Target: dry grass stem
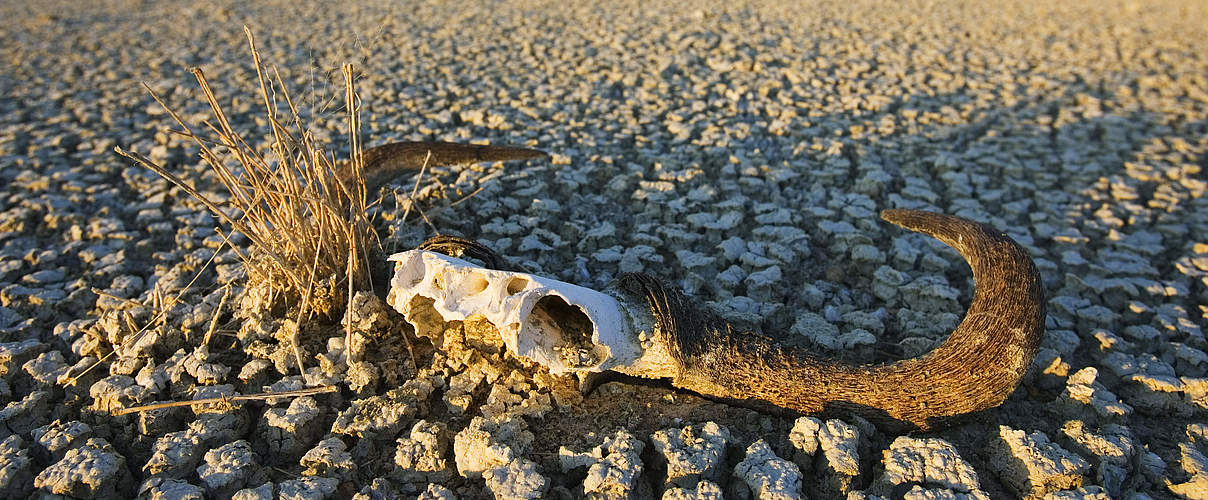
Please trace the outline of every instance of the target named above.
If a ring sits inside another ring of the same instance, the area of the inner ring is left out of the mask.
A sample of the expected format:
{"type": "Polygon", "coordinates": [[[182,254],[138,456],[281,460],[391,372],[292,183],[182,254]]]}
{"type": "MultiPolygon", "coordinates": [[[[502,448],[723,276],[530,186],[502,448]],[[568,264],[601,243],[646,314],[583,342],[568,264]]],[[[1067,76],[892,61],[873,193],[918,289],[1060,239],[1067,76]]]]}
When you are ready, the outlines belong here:
{"type": "Polygon", "coordinates": [[[222,314],[222,311],[228,301],[231,291],[230,285],[222,287],[224,288],[223,295],[220,300],[220,302],[214,312],[206,334],[203,338],[201,345],[207,347],[209,346],[211,339],[217,328],[219,320],[222,314]]]}
{"type": "Polygon", "coordinates": [[[288,391],[261,393],[228,397],[209,398],[195,400],[166,402],[119,409],[112,413],[117,416],[166,408],[212,404],[218,404],[256,400],[270,400],[280,398],[291,398],[336,392],[340,389],[336,384],[317,387],[288,391]]]}
{"type": "Polygon", "coordinates": [[[431,158],[431,153],[429,152],[425,158],[419,174],[416,178],[416,180],[409,198],[409,202],[404,210],[404,212],[401,221],[405,223],[411,209],[415,203],[415,198],[418,192],[418,188],[427,170],[428,164],[431,158]]]}
{"type": "MultiPolygon", "coordinates": [[[[369,261],[381,247],[367,212],[367,191],[362,175],[357,98],[351,66],[344,66],[352,176],[338,176],[339,163],[318,144],[301,119],[278,71],[265,72],[252,33],[245,28],[255,68],[266,121],[271,130],[272,141],[264,153],[251,146],[233,127],[200,68],[192,70],[213,116],[200,126],[209,133],[199,134],[147,87],[182,130],[176,132],[193,140],[201,150],[201,156],[231,197],[222,204],[208,197],[176,174],[136,153],[117,151],[152,170],[196,198],[234,232],[244,234],[253,247],[245,252],[236,249],[247,271],[250,288],[266,287],[265,296],[278,298],[271,307],[297,308],[298,321],[317,315],[330,319],[342,313],[355,290],[372,290],[369,261]]],[[[295,344],[295,354],[300,367],[302,358],[295,344]]]]}

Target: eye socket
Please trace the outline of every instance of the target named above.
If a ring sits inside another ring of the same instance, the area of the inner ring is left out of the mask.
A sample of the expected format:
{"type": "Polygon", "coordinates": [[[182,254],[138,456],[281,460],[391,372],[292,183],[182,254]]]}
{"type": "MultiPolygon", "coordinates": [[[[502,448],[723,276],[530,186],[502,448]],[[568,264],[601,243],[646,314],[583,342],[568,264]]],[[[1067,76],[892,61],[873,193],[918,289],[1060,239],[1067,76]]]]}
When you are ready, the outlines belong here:
{"type": "Polygon", "coordinates": [[[526,278],[514,277],[506,284],[506,291],[508,295],[513,295],[522,291],[528,286],[529,282],[526,278]]]}
{"type": "Polygon", "coordinates": [[[472,295],[480,293],[487,289],[489,285],[488,281],[480,275],[476,274],[467,280],[466,289],[468,295],[472,295]]]}

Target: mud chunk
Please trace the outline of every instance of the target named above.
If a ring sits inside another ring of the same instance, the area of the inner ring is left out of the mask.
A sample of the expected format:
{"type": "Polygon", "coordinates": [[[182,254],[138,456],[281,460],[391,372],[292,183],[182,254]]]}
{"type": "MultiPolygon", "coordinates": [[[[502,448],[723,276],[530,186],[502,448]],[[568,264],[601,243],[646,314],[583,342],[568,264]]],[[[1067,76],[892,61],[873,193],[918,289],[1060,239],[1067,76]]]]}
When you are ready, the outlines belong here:
{"type": "MultiPolygon", "coordinates": [[[[196,405],[192,407],[195,419],[189,422],[187,427],[199,437],[205,443],[216,446],[237,440],[246,435],[250,424],[250,419],[244,409],[218,406],[208,408],[203,405],[196,405]]],[[[198,387],[198,399],[208,397],[204,388],[198,387]]],[[[219,388],[225,386],[210,386],[210,388],[219,388]]]]}
{"type": "Polygon", "coordinates": [[[703,424],[661,430],[654,433],[651,437],[652,444],[666,462],[667,475],[665,484],[671,486],[692,487],[703,479],[718,483],[721,477],[721,468],[725,460],[726,446],[731,437],[728,429],[713,422],[707,422],[703,424]]]}
{"type": "MultiPolygon", "coordinates": [[[[397,315],[391,311],[388,305],[371,292],[357,291],[353,297],[352,306],[346,313],[341,322],[342,326],[351,327],[352,331],[369,338],[379,338],[390,334],[397,325],[397,315]]],[[[354,340],[354,345],[350,347],[350,360],[359,361],[364,350],[363,341],[354,340]]]]}
{"type": "Polygon", "coordinates": [[[227,498],[250,483],[263,482],[257,463],[257,456],[253,451],[250,443],[245,440],[239,440],[209,451],[205,454],[204,463],[197,468],[197,473],[207,490],[212,496],[220,498],[227,498]]]}
{"type": "Polygon", "coordinates": [[[537,464],[525,458],[517,458],[506,465],[487,469],[481,473],[488,488],[497,500],[527,500],[543,498],[549,487],[549,480],[539,472],[537,464]]]}
{"type": "MultiPolygon", "coordinates": [[[[956,491],[943,488],[935,488],[929,489],[919,485],[915,485],[901,497],[905,500],[989,500],[989,497],[979,491],[969,493],[956,491]]],[[[865,497],[870,500],[880,497],[865,497]]]]}
{"type": "Polygon", "coordinates": [[[861,439],[861,433],[858,427],[837,419],[823,421],[813,417],[800,417],[795,422],[789,436],[790,442],[796,450],[792,460],[803,471],[816,470],[825,481],[821,486],[824,491],[833,496],[842,496],[848,493],[853,482],[860,472],[859,465],[859,451],[861,439]]]}
{"type": "Polygon", "coordinates": [[[800,417],[794,422],[794,426],[790,431],[789,440],[798,453],[806,455],[800,461],[796,456],[795,459],[798,463],[812,463],[811,457],[815,454],[820,445],[818,438],[818,433],[823,425],[820,419],[812,417],[800,417]]]}
{"type": "Polygon", "coordinates": [[[523,420],[518,419],[494,422],[481,417],[475,417],[468,426],[454,437],[454,448],[455,460],[459,473],[464,477],[473,478],[480,477],[485,470],[507,465],[528,452],[535,437],[528,430],[523,420]]]}
{"type": "Polygon", "coordinates": [[[1099,429],[1089,428],[1082,420],[1067,421],[1060,431],[1067,447],[1088,458],[1094,467],[1096,483],[1103,486],[1108,493],[1116,497],[1122,494],[1124,481],[1129,477],[1132,469],[1131,463],[1137,450],[1130,432],[1126,427],[1114,424],[1108,424],[1099,429]]]}
{"type": "Polygon", "coordinates": [[[584,453],[575,453],[564,447],[559,450],[561,464],[564,472],[577,467],[588,466],[587,475],[583,482],[584,493],[588,498],[605,499],[625,499],[641,497],[638,490],[642,484],[639,479],[643,471],[643,465],[640,456],[645,446],[643,442],[626,430],[620,430],[615,434],[605,439],[604,443],[584,453]]]}
{"type": "Polygon", "coordinates": [[[274,484],[269,481],[257,487],[239,490],[233,495],[232,500],[274,500],[274,484]]]}
{"type": "Polygon", "coordinates": [[[301,458],[300,463],[305,469],[302,475],[311,476],[333,477],[342,481],[350,480],[357,467],[342,440],[336,436],[321,441],[301,458]]]}
{"type": "Polygon", "coordinates": [[[269,382],[275,371],[273,365],[270,361],[263,359],[252,359],[243,365],[238,375],[238,379],[243,382],[245,388],[259,388],[269,382]]]}
{"type": "Polygon", "coordinates": [[[0,440],[14,434],[26,435],[35,428],[46,424],[50,416],[50,408],[52,397],[50,393],[45,391],[35,391],[25,396],[22,400],[11,402],[0,410],[0,440]]]}
{"type": "Polygon", "coordinates": [[[378,477],[372,480],[369,484],[365,486],[355,495],[352,496],[353,500],[392,500],[402,498],[396,487],[388,479],[378,477]]]}
{"type": "Polygon", "coordinates": [[[93,400],[92,409],[104,412],[109,412],[143,403],[152,397],[151,391],[144,387],[137,384],[136,380],[126,375],[115,375],[101,379],[93,384],[88,392],[93,400]]]}
{"type": "Polygon", "coordinates": [[[28,495],[34,488],[33,462],[30,456],[29,450],[24,448],[24,444],[20,436],[12,435],[0,442],[0,497],[7,498],[20,498],[28,495]]]}
{"type": "Polygon", "coordinates": [[[706,480],[702,480],[693,488],[687,488],[679,487],[666,490],[661,498],[664,500],[723,500],[725,497],[722,488],[714,483],[706,480]]]}
{"type": "Polygon", "coordinates": [[[894,440],[889,449],[884,452],[884,474],[876,480],[874,486],[871,490],[884,496],[889,496],[891,491],[902,485],[915,484],[911,491],[917,490],[921,496],[923,491],[945,491],[955,494],[964,494],[971,498],[987,498],[981,490],[978,476],[973,467],[960,456],[956,448],[950,442],[936,438],[913,438],[906,436],[900,436],[894,440]]]}
{"type": "Polygon", "coordinates": [[[412,427],[408,437],[399,439],[395,455],[395,461],[401,480],[407,482],[442,482],[447,480],[454,474],[445,455],[449,445],[447,426],[442,422],[430,422],[426,420],[419,420],[412,427]]]}
{"type": "Polygon", "coordinates": [[[472,394],[482,382],[486,376],[481,366],[484,362],[470,365],[467,369],[450,377],[448,384],[449,388],[443,396],[445,403],[451,413],[460,415],[469,409],[473,398],[472,394]]]}
{"type": "Polygon", "coordinates": [[[283,481],[277,485],[277,499],[282,500],[320,500],[332,498],[338,487],[340,480],[333,478],[306,477],[298,479],[283,481]]]}
{"type": "Polygon", "coordinates": [[[180,479],[171,479],[160,477],[154,477],[145,481],[139,489],[139,499],[156,500],[205,500],[204,489],[180,479]]]}
{"type": "Polygon", "coordinates": [[[50,494],[87,498],[112,499],[127,498],[133,485],[126,468],[125,458],[116,452],[110,444],[103,439],[89,439],[82,446],[68,450],[63,458],[37,475],[34,486],[50,494]]]}
{"type": "Polygon", "coordinates": [[[62,353],[58,351],[51,351],[40,354],[35,358],[23,364],[22,368],[33,380],[37,389],[49,391],[55,389],[61,376],[69,372],[70,366],[66,364],[62,353]]]}
{"type": "Polygon", "coordinates": [[[345,373],[345,380],[348,384],[350,389],[359,394],[368,394],[372,392],[381,376],[381,372],[374,364],[361,361],[355,361],[349,363],[348,367],[345,373]]]}
{"type": "Polygon", "coordinates": [[[410,424],[413,418],[422,413],[424,403],[434,389],[432,384],[424,379],[414,379],[405,383],[403,387],[389,391],[385,395],[353,400],[349,408],[338,415],[330,430],[334,433],[360,437],[374,436],[392,437],[405,426],[410,424]]]}
{"type": "Polygon", "coordinates": [[[818,435],[819,444],[824,454],[828,468],[831,473],[829,480],[836,483],[834,489],[845,494],[853,479],[859,474],[859,447],[860,433],[856,427],[840,420],[832,419],[827,421],[820,429],[818,435]]]}
{"type": "Polygon", "coordinates": [[[316,357],[319,363],[318,367],[324,376],[331,377],[339,377],[346,373],[348,366],[346,343],[345,337],[331,337],[327,339],[327,352],[319,354],[316,357]]]}
{"type": "Polygon", "coordinates": [[[1085,409],[1089,406],[1098,418],[1104,420],[1117,420],[1133,413],[1133,408],[1120,400],[1117,396],[1096,380],[1098,376],[1098,370],[1092,366],[1077,371],[1068,378],[1065,390],[1055,404],[1071,417],[1082,418],[1087,417],[1085,409]]]}
{"type": "Polygon", "coordinates": [[[420,494],[417,500],[457,500],[457,498],[451,490],[443,486],[435,484],[429,484],[424,492],[420,494]]]}
{"type": "Polygon", "coordinates": [[[185,367],[185,362],[191,359],[184,349],[180,349],[162,363],[155,365],[148,363],[141,368],[135,376],[135,380],[138,385],[145,387],[156,393],[160,393],[171,389],[174,396],[186,393],[193,384],[194,379],[190,376],[185,367]]]}
{"type": "Polygon", "coordinates": [[[1180,443],[1180,464],[1185,473],[1191,477],[1187,481],[1175,484],[1168,478],[1164,479],[1168,488],[1177,494],[1190,498],[1208,498],[1208,457],[1208,453],[1204,453],[1208,446],[1208,441],[1204,438],[1208,437],[1208,428],[1201,424],[1189,424],[1186,429],[1190,441],[1180,443]]]}
{"type": "Polygon", "coordinates": [[[183,365],[187,373],[191,376],[196,379],[199,384],[206,385],[215,385],[224,382],[231,369],[231,368],[219,363],[209,361],[211,357],[208,347],[204,346],[199,346],[190,356],[186,358],[183,365]]]}
{"type": "Polygon", "coordinates": [[[157,439],[153,446],[153,454],[143,468],[149,475],[177,479],[181,479],[193,473],[198,462],[203,458],[204,446],[202,439],[196,432],[189,430],[169,433],[157,439]]]}
{"type": "Polygon", "coordinates": [[[800,470],[794,463],[776,456],[764,440],[758,440],[747,447],[745,459],[734,467],[734,475],[738,480],[736,487],[746,486],[753,498],[774,500],[801,499],[802,479],[800,470]]]}
{"type": "Polygon", "coordinates": [[[803,336],[811,342],[828,349],[839,349],[843,344],[840,338],[841,333],[839,328],[817,313],[806,312],[798,316],[790,331],[795,335],[803,336]]]}
{"type": "Polygon", "coordinates": [[[514,370],[507,378],[492,385],[485,404],[481,409],[484,416],[496,420],[500,420],[518,417],[541,417],[552,409],[552,398],[548,392],[541,392],[530,382],[528,377],[514,370]]]}
{"type": "Polygon", "coordinates": [[[991,440],[991,467],[1014,492],[1021,496],[1040,496],[1051,492],[1074,488],[1082,485],[1083,477],[1090,469],[1090,464],[1084,459],[1051,442],[1045,434],[1039,431],[1030,433],[1005,426],[1000,426],[998,438],[991,440]]]}
{"type": "Polygon", "coordinates": [[[290,402],[287,408],[271,408],[266,411],[261,421],[262,434],[267,444],[267,452],[271,462],[277,463],[284,462],[301,455],[317,438],[321,431],[321,412],[316,401],[310,397],[300,397],[290,402]]]}
{"type": "Polygon", "coordinates": [[[1043,498],[1046,500],[1113,500],[1101,486],[1087,486],[1069,490],[1065,490],[1048,494],[1043,498]]]}
{"type": "Polygon", "coordinates": [[[49,350],[49,346],[34,339],[28,339],[23,341],[0,343],[0,378],[8,378],[10,373],[16,373],[20,367],[33,358],[43,352],[49,350]]]}

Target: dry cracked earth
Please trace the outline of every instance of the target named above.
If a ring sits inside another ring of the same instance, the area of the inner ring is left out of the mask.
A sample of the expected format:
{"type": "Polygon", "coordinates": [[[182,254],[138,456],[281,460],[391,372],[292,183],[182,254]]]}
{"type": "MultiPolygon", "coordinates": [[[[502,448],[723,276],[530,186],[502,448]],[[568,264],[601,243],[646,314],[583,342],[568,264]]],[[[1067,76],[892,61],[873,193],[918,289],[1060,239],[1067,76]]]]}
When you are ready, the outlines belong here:
{"type": "Polygon", "coordinates": [[[1022,1],[996,6],[973,1],[635,2],[166,2],[45,0],[0,3],[0,441],[0,497],[301,498],[1204,498],[1208,497],[1208,238],[1208,37],[1206,4],[1193,1],[1022,1]],[[200,120],[209,112],[188,69],[204,69],[237,129],[256,146],[269,142],[242,25],[255,31],[265,63],[279,68],[316,136],[347,156],[340,64],[358,68],[364,141],[449,140],[529,146],[554,153],[550,161],[441,168],[400,178],[373,211],[387,251],[408,250],[436,232],[474,238],[534,273],[600,289],[622,272],[644,271],[682,288],[725,317],[787,344],[855,362],[885,362],[927,352],[958,323],[974,289],[968,267],[946,246],[878,221],[881,208],[920,208],[961,215],[1001,228],[1026,247],[1042,273],[1049,310],[1043,347],[1023,382],[1005,404],[937,431],[895,434],[850,415],[773,415],[715,402],[655,381],[612,380],[583,396],[573,379],[553,376],[453,326],[437,343],[411,337],[399,317],[367,300],[352,315],[370,334],[369,361],[350,362],[342,328],[332,322],[303,327],[301,372],[282,333],[287,319],[254,308],[237,255],[215,235],[216,219],[183,191],[113,153],[115,145],[139,151],[213,192],[214,180],[189,141],[167,133],[172,121],[139,84],[144,81],[185,118],[200,120]],[[337,392],[119,414],[121,407],[326,386],[337,392]]]}

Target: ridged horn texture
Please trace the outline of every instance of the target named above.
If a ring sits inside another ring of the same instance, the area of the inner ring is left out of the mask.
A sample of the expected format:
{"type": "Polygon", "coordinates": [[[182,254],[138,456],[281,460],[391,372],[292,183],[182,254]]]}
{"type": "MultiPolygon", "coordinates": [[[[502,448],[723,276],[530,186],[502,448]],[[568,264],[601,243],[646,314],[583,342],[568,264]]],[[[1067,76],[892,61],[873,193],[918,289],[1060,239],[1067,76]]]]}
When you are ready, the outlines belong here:
{"type": "Polygon", "coordinates": [[[458,258],[463,258],[467,257],[474,258],[482,262],[487,269],[508,270],[508,267],[500,256],[489,248],[475,241],[459,237],[447,235],[438,235],[428,239],[419,246],[419,250],[431,251],[458,258]]]}
{"type": "MultiPolygon", "coordinates": [[[[373,192],[394,179],[403,172],[420,170],[426,162],[429,167],[544,158],[549,157],[547,153],[533,149],[505,146],[467,144],[436,141],[429,142],[398,142],[381,145],[366,150],[362,153],[363,167],[363,175],[368,191],[373,192]]],[[[350,170],[345,167],[339,174],[347,176],[350,170]]]]}
{"type": "Polygon", "coordinates": [[[621,288],[645,297],[657,322],[656,340],[665,343],[671,356],[678,361],[679,371],[672,382],[675,386],[708,395],[760,407],[779,407],[803,413],[853,412],[878,422],[905,422],[926,430],[949,417],[996,407],[1010,395],[1033,360],[1043,332],[1045,308],[1041,279],[1031,259],[1018,244],[999,230],[959,217],[915,210],[885,210],[881,218],[905,228],[933,236],[958,251],[972,268],[975,287],[973,301],[962,322],[937,349],[918,357],[885,364],[853,365],[821,358],[807,352],[778,345],[760,334],[736,332],[729,323],[694,306],[683,294],[642,273],[621,276],[621,288]]]}

